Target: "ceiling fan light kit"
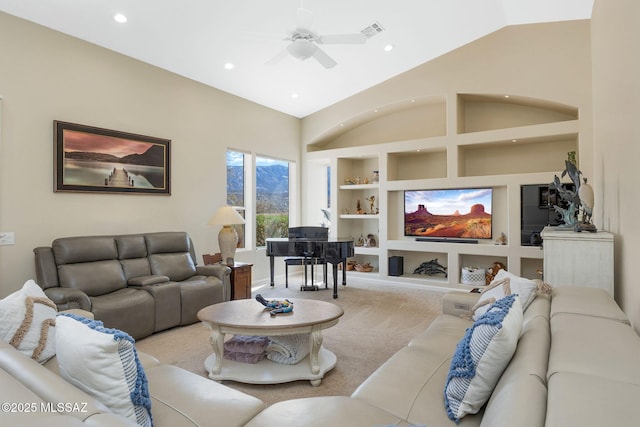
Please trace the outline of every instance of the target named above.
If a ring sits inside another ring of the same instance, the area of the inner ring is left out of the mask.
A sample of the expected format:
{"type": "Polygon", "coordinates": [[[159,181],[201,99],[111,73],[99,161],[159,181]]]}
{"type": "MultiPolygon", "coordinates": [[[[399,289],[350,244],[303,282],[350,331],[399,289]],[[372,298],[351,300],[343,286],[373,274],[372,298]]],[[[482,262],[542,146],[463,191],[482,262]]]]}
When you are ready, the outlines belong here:
{"type": "Polygon", "coordinates": [[[312,12],[302,7],[298,9],[297,18],[298,21],[295,30],[285,40],[291,42],[285,49],[285,50],[266,62],[266,65],[274,65],[289,54],[293,57],[300,60],[305,60],[312,57],[318,61],[321,65],[328,69],[338,65],[336,61],[324,51],[318,47],[318,44],[364,44],[368,39],[385,30],[379,22],[375,22],[358,33],[348,34],[343,34],[321,35],[315,33],[311,30],[312,12]]]}
{"type": "Polygon", "coordinates": [[[304,60],[312,56],[318,48],[316,45],[309,41],[304,39],[293,40],[295,41],[288,45],[287,50],[292,56],[301,60],[304,60]]]}

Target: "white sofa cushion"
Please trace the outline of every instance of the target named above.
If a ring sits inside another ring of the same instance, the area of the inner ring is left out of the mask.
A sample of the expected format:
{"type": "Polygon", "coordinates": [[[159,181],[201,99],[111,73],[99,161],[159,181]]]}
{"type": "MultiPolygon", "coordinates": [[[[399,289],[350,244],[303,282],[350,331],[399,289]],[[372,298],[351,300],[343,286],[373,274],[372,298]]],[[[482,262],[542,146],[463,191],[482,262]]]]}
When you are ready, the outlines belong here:
{"type": "Polygon", "coordinates": [[[630,325],[630,322],[628,318],[608,292],[603,289],[578,286],[560,286],[553,289],[553,295],[551,309],[551,317],[562,315],[583,315],[610,319],[630,325]]]}
{"type": "Polygon", "coordinates": [[[390,414],[375,406],[358,399],[342,396],[320,396],[306,398],[294,399],[276,403],[265,409],[248,423],[245,427],[286,426],[325,427],[381,426],[389,425],[396,426],[400,425],[407,426],[400,417],[390,414]]]}
{"type": "Polygon", "coordinates": [[[56,350],[61,376],[69,382],[100,401],[115,413],[126,417],[142,426],[152,426],[151,406],[146,375],[138,359],[133,338],[120,330],[104,328],[102,322],[89,319],[71,314],[59,314],[56,320],[56,350]]]}
{"type": "Polygon", "coordinates": [[[55,355],[55,334],[54,329],[57,310],[56,305],[48,299],[42,289],[32,280],[28,280],[21,289],[0,300],[0,338],[7,342],[24,354],[41,363],[45,362],[55,355]]]}
{"type": "Polygon", "coordinates": [[[457,422],[466,415],[477,413],[489,398],[502,373],[511,359],[516,349],[518,340],[522,329],[523,317],[522,307],[518,295],[511,294],[493,303],[483,315],[466,331],[465,335],[459,343],[454,354],[445,386],[445,405],[449,418],[457,422]]]}

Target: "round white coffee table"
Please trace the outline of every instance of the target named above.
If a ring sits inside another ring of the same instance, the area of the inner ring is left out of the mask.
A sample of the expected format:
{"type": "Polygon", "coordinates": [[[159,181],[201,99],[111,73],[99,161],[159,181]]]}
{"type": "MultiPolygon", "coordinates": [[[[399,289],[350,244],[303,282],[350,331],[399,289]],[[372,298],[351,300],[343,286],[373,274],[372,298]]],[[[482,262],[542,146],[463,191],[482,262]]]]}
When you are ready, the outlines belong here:
{"type": "Polygon", "coordinates": [[[290,299],[294,306],[293,312],[271,316],[260,303],[252,299],[244,299],[225,302],[206,307],[198,312],[198,317],[211,332],[210,340],[214,353],[205,360],[205,368],[209,373],[209,378],[219,381],[228,380],[258,384],[272,384],[300,380],[310,380],[313,386],[318,386],[325,373],[334,368],[337,360],[334,353],[322,347],[322,330],[335,325],[344,313],[342,308],[334,304],[322,301],[303,299],[290,299]],[[309,334],[310,351],[307,362],[303,360],[294,365],[280,364],[267,359],[254,364],[223,360],[225,334],[260,336],[276,336],[298,334],[309,334]]]}

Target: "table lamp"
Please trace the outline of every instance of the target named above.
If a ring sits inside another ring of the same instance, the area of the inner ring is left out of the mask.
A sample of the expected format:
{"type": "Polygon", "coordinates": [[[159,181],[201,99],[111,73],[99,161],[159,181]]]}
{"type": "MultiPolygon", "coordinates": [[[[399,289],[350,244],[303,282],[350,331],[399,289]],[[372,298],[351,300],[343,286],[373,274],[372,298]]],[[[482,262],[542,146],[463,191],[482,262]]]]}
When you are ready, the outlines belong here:
{"type": "Polygon", "coordinates": [[[218,237],[219,247],[222,259],[222,263],[226,263],[228,265],[233,265],[238,239],[238,235],[233,225],[238,224],[243,224],[246,222],[239,213],[232,207],[227,205],[218,209],[208,222],[209,225],[222,225],[218,237]]]}

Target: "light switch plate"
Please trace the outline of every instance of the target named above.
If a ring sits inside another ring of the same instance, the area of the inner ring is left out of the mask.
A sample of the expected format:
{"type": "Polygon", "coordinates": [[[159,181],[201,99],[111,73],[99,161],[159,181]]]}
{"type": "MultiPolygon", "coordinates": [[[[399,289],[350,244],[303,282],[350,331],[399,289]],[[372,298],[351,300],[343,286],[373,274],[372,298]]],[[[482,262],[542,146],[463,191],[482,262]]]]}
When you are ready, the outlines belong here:
{"type": "Polygon", "coordinates": [[[0,245],[4,245],[5,246],[10,245],[14,245],[15,243],[15,236],[14,232],[0,232],[0,245]]]}

